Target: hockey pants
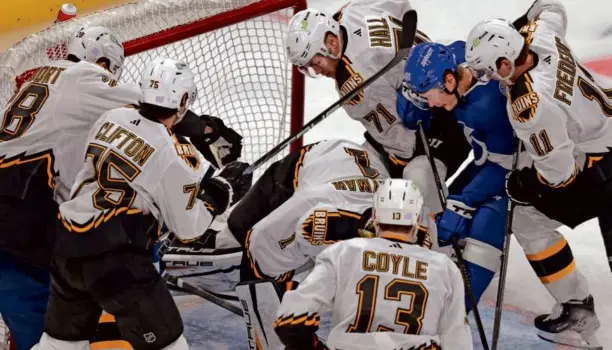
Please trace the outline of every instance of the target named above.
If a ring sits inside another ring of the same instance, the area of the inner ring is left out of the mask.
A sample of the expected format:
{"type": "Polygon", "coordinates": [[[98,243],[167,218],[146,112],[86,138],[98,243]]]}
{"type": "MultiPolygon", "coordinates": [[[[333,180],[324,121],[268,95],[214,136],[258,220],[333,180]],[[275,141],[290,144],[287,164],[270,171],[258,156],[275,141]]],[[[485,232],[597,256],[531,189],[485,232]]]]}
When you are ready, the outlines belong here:
{"type": "Polygon", "coordinates": [[[114,315],[123,340],[128,341],[135,349],[154,350],[160,349],[175,342],[183,333],[182,319],[175,303],[165,283],[153,265],[150,254],[138,251],[128,246],[104,254],[80,258],[68,258],[56,257],[53,262],[52,285],[48,308],[45,318],[45,332],[53,338],[66,341],[85,341],[93,338],[103,309],[114,315]]]}

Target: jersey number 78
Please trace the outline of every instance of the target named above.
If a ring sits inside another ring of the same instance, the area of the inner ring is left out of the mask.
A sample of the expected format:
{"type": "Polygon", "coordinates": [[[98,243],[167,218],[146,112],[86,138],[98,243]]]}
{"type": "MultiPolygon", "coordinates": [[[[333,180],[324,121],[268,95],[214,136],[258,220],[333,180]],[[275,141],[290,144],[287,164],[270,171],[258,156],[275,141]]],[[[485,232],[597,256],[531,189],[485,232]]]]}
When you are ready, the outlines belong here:
{"type": "MultiPolygon", "coordinates": [[[[385,301],[401,301],[402,296],[411,297],[410,304],[405,299],[403,305],[409,305],[409,308],[402,308],[398,307],[395,314],[395,324],[405,327],[403,333],[417,335],[421,332],[423,318],[425,314],[426,306],[428,298],[428,292],[424,285],[420,282],[403,279],[395,278],[385,286],[382,295],[385,301]]],[[[378,301],[379,283],[379,275],[368,274],[361,279],[357,284],[356,291],[359,297],[357,315],[355,321],[349,325],[347,332],[351,333],[366,333],[374,331],[378,332],[385,331],[395,331],[391,327],[380,324],[375,329],[371,329],[375,319],[376,305],[378,301]]]]}

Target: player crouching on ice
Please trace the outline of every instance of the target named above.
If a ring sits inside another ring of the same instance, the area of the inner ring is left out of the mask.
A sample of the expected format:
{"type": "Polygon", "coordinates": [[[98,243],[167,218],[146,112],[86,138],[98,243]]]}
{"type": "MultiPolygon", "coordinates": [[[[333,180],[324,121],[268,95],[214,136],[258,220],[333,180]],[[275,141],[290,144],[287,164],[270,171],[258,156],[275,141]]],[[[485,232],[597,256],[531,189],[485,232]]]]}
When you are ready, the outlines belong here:
{"type": "Polygon", "coordinates": [[[377,238],[355,238],[337,243],[327,248],[317,256],[315,268],[296,289],[285,294],[277,313],[278,317],[274,324],[275,331],[288,349],[424,349],[467,350],[472,349],[472,339],[470,329],[465,321],[464,288],[461,274],[453,261],[447,256],[416,244],[419,223],[423,218],[423,199],[416,184],[409,180],[391,179],[382,182],[374,197],[373,216],[377,238]],[[331,308],[333,312],[330,336],[325,345],[315,334],[319,326],[320,312],[322,308],[331,308]]]}

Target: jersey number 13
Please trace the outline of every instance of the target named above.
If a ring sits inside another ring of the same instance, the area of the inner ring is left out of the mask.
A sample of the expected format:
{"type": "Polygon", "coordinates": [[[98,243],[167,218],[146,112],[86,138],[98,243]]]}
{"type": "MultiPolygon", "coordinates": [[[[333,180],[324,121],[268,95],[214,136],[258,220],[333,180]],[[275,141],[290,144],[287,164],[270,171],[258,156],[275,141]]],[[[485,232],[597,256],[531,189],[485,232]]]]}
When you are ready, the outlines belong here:
{"type": "MultiPolygon", "coordinates": [[[[395,315],[395,324],[405,327],[403,333],[417,335],[421,332],[423,318],[425,313],[428,296],[428,292],[424,285],[420,282],[396,278],[384,286],[384,290],[382,295],[385,301],[395,301],[402,302],[402,296],[411,298],[410,302],[403,300],[403,305],[409,306],[409,308],[397,308],[395,315]]],[[[380,324],[374,330],[372,327],[375,317],[379,288],[379,276],[375,275],[366,275],[357,283],[356,292],[359,297],[357,315],[355,321],[348,327],[347,332],[362,333],[388,331],[394,331],[393,328],[380,324]]]]}

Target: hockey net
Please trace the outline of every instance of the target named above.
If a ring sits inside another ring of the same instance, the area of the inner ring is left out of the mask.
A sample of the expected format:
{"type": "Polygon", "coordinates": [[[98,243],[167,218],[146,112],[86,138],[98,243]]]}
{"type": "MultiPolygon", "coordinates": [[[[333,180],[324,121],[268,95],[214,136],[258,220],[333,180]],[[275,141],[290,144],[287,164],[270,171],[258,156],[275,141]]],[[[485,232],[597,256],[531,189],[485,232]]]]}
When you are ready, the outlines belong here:
{"type": "Polygon", "coordinates": [[[285,55],[283,39],[285,29],[293,13],[305,8],[306,0],[144,0],[113,8],[57,24],[41,32],[29,36],[0,55],[0,102],[3,106],[15,92],[16,86],[29,79],[36,68],[66,56],[66,43],[71,34],[81,26],[99,25],[112,29],[123,42],[127,58],[120,81],[138,83],[143,66],[155,57],[161,56],[183,60],[194,70],[198,91],[198,98],[192,109],[199,114],[204,113],[220,117],[243,136],[243,160],[253,162],[303,124],[304,77],[292,68],[285,55]]]}

